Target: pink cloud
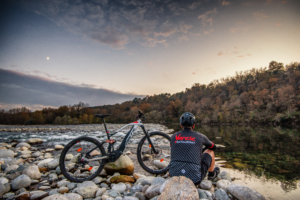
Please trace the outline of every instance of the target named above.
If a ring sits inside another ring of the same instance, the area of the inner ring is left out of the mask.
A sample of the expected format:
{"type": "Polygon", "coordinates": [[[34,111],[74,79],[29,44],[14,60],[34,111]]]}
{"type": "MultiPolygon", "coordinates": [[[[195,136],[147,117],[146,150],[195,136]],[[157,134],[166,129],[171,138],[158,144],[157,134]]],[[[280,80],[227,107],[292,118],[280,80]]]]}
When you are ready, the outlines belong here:
{"type": "Polygon", "coordinates": [[[201,21],[204,27],[209,21],[210,25],[212,25],[212,17],[208,18],[208,15],[217,13],[217,9],[215,8],[212,10],[208,11],[203,14],[198,16],[198,19],[201,19],[201,21]]]}
{"type": "Polygon", "coordinates": [[[285,0],[281,2],[284,4],[288,2],[289,1],[285,0]]]}
{"type": "Polygon", "coordinates": [[[209,29],[211,30],[206,30],[204,31],[204,35],[210,34],[210,33],[214,32],[214,29],[209,29]]]}
{"type": "Polygon", "coordinates": [[[267,0],[266,5],[270,4],[273,0],[267,0]]]}
{"type": "Polygon", "coordinates": [[[221,51],[216,55],[221,56],[223,55],[223,52],[221,51]]]}
{"type": "Polygon", "coordinates": [[[223,7],[225,5],[226,6],[230,4],[230,2],[225,0],[223,1],[222,2],[223,7]]]}
{"type": "Polygon", "coordinates": [[[283,24],[280,23],[276,23],[276,26],[281,26],[283,24]]]}

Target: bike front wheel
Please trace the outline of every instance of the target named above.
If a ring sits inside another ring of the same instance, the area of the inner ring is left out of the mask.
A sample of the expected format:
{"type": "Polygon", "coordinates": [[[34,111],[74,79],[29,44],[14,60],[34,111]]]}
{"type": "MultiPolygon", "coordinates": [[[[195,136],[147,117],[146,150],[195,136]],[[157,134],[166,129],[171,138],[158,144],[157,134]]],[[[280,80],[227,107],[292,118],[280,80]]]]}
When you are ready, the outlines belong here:
{"type": "Polygon", "coordinates": [[[63,175],[68,179],[73,182],[81,182],[94,179],[102,170],[104,166],[106,159],[97,160],[99,158],[105,156],[105,151],[103,147],[98,140],[90,137],[83,136],[73,140],[65,146],[61,154],[59,163],[60,169],[63,175]],[[95,158],[96,160],[91,160],[95,158]]]}
{"type": "Polygon", "coordinates": [[[152,174],[160,174],[166,172],[169,168],[171,154],[171,150],[170,143],[171,140],[170,136],[164,133],[160,132],[153,132],[149,134],[149,138],[146,136],[143,137],[139,143],[137,151],[137,158],[139,163],[143,169],[152,174]],[[150,143],[149,144],[149,139],[150,139],[156,151],[156,154],[153,150],[150,143]]]}

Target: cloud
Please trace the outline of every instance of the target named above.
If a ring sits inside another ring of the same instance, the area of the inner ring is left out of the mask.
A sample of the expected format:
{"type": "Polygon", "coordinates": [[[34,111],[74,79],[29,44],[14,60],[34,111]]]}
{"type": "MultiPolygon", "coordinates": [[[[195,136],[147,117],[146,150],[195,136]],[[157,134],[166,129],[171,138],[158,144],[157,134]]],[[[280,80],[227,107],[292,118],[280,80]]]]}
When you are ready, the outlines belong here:
{"type": "Polygon", "coordinates": [[[17,104],[1,103],[0,101],[0,110],[7,110],[15,108],[20,108],[25,107],[30,110],[33,111],[38,110],[42,110],[44,108],[50,108],[48,107],[55,108],[59,108],[57,107],[47,105],[43,105],[35,104],[37,105],[21,104],[17,104]]]}
{"type": "Polygon", "coordinates": [[[228,1],[224,1],[226,0],[222,1],[222,5],[225,6],[229,5],[231,3],[228,1]]]}
{"type": "Polygon", "coordinates": [[[281,26],[283,24],[280,23],[276,23],[276,26],[281,26]]]}
{"type": "Polygon", "coordinates": [[[217,55],[219,56],[222,56],[223,54],[223,52],[221,51],[220,52],[219,51],[217,55]]]}
{"type": "Polygon", "coordinates": [[[289,1],[285,0],[281,2],[284,4],[288,2],[289,1]]]}
{"type": "Polygon", "coordinates": [[[261,12],[254,12],[253,15],[255,16],[257,20],[261,20],[261,19],[269,17],[267,15],[261,12]]]}
{"type": "Polygon", "coordinates": [[[194,2],[189,6],[187,7],[192,10],[196,9],[200,4],[201,6],[201,2],[199,0],[198,2],[194,2]]]}
{"type": "Polygon", "coordinates": [[[208,29],[210,30],[205,30],[203,31],[204,35],[208,35],[213,32],[214,32],[214,29],[208,29]]]}
{"type": "MultiPolygon", "coordinates": [[[[189,15],[197,12],[196,8],[202,3],[195,1],[188,4],[184,2],[176,2],[170,1],[153,3],[149,1],[131,0],[101,1],[102,0],[80,1],[82,0],[72,1],[65,0],[57,1],[38,0],[28,1],[23,0],[22,4],[27,10],[32,11],[49,19],[64,29],[81,35],[86,38],[88,38],[105,45],[108,45],[115,49],[124,49],[126,45],[132,41],[137,41],[142,43],[148,42],[149,46],[160,43],[167,44],[157,37],[167,37],[175,33],[180,32],[185,34],[184,26],[189,26],[189,15]],[[182,23],[178,23],[178,17],[180,14],[182,23]]],[[[206,19],[211,25],[213,19],[206,19]]],[[[181,38],[181,35],[176,36],[181,38]]]]}
{"type": "Polygon", "coordinates": [[[198,16],[198,19],[201,19],[201,21],[204,27],[207,23],[209,23],[211,27],[212,23],[212,17],[208,17],[209,15],[217,13],[217,9],[215,8],[212,10],[208,11],[203,14],[198,16]]]}
{"type": "Polygon", "coordinates": [[[270,4],[273,0],[267,0],[266,5],[270,4]]]}
{"type": "Polygon", "coordinates": [[[64,105],[74,104],[80,101],[86,102],[93,106],[119,103],[130,100],[136,97],[144,97],[141,95],[126,94],[102,88],[96,88],[96,86],[83,83],[79,85],[77,85],[59,82],[33,75],[27,75],[23,73],[11,70],[0,69],[0,92],[1,90],[0,100],[1,104],[6,105],[28,105],[26,106],[43,105],[57,107],[64,105]]]}
{"type": "Polygon", "coordinates": [[[242,58],[245,56],[241,55],[239,56],[236,57],[242,58]]]}

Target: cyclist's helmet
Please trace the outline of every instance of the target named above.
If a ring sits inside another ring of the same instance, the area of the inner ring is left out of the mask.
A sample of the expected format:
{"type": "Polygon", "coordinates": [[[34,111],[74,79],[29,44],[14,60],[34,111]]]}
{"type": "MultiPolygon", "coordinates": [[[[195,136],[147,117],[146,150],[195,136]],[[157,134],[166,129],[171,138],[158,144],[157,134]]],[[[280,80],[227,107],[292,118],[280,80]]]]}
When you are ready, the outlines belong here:
{"type": "Polygon", "coordinates": [[[185,112],[180,118],[180,124],[185,127],[190,127],[194,125],[195,125],[196,119],[195,121],[195,116],[192,114],[188,112],[185,112]]]}

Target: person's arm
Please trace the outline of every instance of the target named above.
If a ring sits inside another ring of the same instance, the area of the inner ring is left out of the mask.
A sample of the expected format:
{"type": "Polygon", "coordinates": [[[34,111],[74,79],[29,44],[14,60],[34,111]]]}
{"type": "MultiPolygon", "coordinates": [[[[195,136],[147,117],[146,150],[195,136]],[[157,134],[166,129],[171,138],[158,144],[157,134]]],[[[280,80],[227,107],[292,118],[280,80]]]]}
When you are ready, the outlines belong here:
{"type": "Polygon", "coordinates": [[[202,133],[203,139],[203,145],[205,146],[202,150],[203,153],[206,149],[215,150],[216,149],[216,145],[212,142],[204,135],[202,133]]]}

